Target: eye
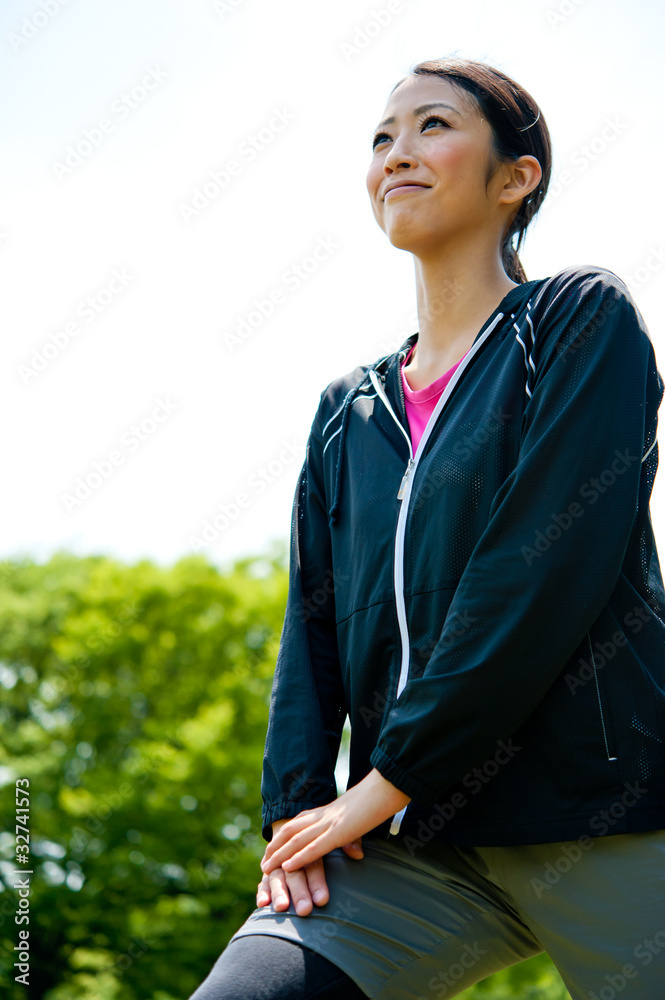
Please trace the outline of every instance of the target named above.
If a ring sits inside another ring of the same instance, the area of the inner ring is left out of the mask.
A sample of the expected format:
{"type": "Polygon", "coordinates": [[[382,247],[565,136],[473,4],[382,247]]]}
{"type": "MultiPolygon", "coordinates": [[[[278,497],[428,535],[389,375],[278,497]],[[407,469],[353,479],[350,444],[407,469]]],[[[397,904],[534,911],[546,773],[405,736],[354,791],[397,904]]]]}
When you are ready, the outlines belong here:
{"type": "Polygon", "coordinates": [[[373,137],[372,144],[372,149],[375,149],[379,143],[391,138],[387,133],[378,133],[373,137]]]}
{"type": "MultiPolygon", "coordinates": [[[[447,128],[451,127],[448,122],[439,116],[431,115],[427,115],[418,121],[418,125],[422,131],[426,130],[429,125],[442,126],[447,128]]],[[[372,141],[372,149],[375,150],[379,144],[390,140],[391,136],[384,132],[375,134],[372,141]]]]}
{"type": "Polygon", "coordinates": [[[431,123],[438,125],[442,125],[446,127],[450,127],[448,122],[438,116],[430,115],[420,119],[418,123],[422,130],[431,123]]]}

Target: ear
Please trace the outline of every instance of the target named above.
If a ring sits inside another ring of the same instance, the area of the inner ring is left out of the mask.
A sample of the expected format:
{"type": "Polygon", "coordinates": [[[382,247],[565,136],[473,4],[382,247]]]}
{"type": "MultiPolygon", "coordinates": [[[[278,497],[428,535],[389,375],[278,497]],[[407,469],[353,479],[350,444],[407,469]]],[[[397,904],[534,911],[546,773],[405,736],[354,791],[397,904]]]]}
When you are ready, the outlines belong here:
{"type": "Polygon", "coordinates": [[[538,184],[542,175],[542,170],[539,162],[533,155],[524,155],[515,160],[504,164],[504,184],[499,193],[497,201],[501,204],[510,204],[520,201],[530,193],[538,184]]]}

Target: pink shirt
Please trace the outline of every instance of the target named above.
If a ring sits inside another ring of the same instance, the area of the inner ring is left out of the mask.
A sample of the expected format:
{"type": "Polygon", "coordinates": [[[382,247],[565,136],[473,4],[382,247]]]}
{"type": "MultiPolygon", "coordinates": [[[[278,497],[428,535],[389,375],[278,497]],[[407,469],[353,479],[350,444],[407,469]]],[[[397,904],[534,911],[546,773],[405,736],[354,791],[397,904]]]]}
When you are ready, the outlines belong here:
{"type": "Polygon", "coordinates": [[[405,400],[405,408],[410,430],[414,455],[422,436],[426,425],[434,409],[439,398],[462,359],[431,384],[420,390],[414,390],[409,386],[403,369],[408,363],[413,351],[413,345],[402,365],[401,371],[405,400]]]}

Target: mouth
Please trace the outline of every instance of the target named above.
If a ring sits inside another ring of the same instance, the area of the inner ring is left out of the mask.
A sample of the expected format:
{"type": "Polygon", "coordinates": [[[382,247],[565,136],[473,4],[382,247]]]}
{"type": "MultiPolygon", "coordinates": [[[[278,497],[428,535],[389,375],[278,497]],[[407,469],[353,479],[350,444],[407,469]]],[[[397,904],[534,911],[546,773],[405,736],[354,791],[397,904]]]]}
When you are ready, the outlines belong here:
{"type": "Polygon", "coordinates": [[[427,189],[427,185],[414,182],[406,182],[388,189],[384,196],[384,201],[396,196],[406,193],[410,191],[427,189]]]}

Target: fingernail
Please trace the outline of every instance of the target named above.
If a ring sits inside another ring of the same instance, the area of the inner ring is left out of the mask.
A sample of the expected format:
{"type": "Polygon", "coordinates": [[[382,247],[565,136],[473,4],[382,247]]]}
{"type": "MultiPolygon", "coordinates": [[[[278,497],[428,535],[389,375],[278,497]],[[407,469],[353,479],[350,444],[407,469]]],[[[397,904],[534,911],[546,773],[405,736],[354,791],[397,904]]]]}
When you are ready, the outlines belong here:
{"type": "Polygon", "coordinates": [[[322,890],[318,890],[313,893],[313,898],[316,902],[320,901],[324,898],[325,894],[322,890]]]}

